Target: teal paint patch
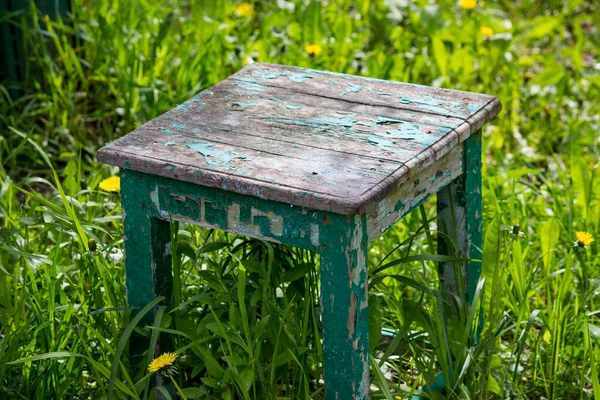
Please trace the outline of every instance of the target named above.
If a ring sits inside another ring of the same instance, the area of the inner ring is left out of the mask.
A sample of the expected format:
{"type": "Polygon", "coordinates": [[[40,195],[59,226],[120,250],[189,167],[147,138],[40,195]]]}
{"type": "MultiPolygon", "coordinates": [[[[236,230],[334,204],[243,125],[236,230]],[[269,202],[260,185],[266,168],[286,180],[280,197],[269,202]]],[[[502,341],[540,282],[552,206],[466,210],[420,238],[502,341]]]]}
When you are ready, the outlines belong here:
{"type": "Polygon", "coordinates": [[[200,101],[204,96],[208,95],[212,95],[215,93],[211,90],[205,90],[197,94],[190,99],[191,101],[196,102],[200,101]]]}
{"type": "Polygon", "coordinates": [[[393,130],[388,130],[385,132],[395,138],[399,138],[405,135],[411,135],[416,136],[422,134],[420,130],[418,125],[409,123],[401,123],[397,129],[393,130]]]}
{"type": "MultiPolygon", "coordinates": [[[[318,75],[323,75],[337,77],[346,80],[354,80],[355,78],[354,76],[341,73],[320,70],[310,69],[304,69],[318,75]]],[[[364,79],[362,76],[360,79],[364,79]]]]}
{"type": "Polygon", "coordinates": [[[376,135],[372,134],[368,136],[368,143],[375,145],[379,147],[389,149],[393,149],[395,142],[396,141],[390,140],[386,140],[376,135]]]}
{"type": "Polygon", "coordinates": [[[480,106],[482,105],[474,104],[467,104],[466,109],[473,114],[477,113],[482,107],[480,106]]]}
{"type": "Polygon", "coordinates": [[[184,103],[177,105],[174,109],[178,111],[189,112],[191,107],[191,106],[188,102],[184,102],[184,103]]]}
{"type": "Polygon", "coordinates": [[[342,91],[341,96],[343,96],[348,93],[352,93],[350,92],[356,93],[360,92],[363,88],[364,87],[360,85],[352,84],[349,83],[345,85],[347,85],[347,89],[343,92],[342,91]]]}
{"type": "Polygon", "coordinates": [[[291,71],[279,72],[278,73],[274,72],[261,70],[256,70],[252,72],[252,75],[260,79],[276,79],[280,77],[286,77],[291,81],[297,83],[303,83],[309,79],[313,77],[307,74],[290,72],[291,71]]]}
{"type": "Polygon", "coordinates": [[[234,102],[229,102],[230,105],[235,106],[241,107],[245,109],[256,106],[256,103],[239,101],[232,101],[234,102]]]}
{"type": "Polygon", "coordinates": [[[207,165],[212,166],[221,166],[229,164],[233,159],[237,158],[245,160],[249,160],[252,159],[243,154],[237,154],[230,151],[221,151],[214,149],[215,144],[208,142],[186,142],[185,144],[191,149],[200,153],[204,156],[206,161],[207,165]]]}
{"type": "Polygon", "coordinates": [[[172,127],[179,131],[181,131],[185,129],[185,126],[183,124],[177,123],[171,123],[172,127]]]}
{"type": "Polygon", "coordinates": [[[302,106],[298,105],[293,105],[288,102],[277,98],[271,97],[269,99],[275,102],[279,103],[287,108],[291,110],[298,110],[302,109],[302,106]]]}
{"type": "Polygon", "coordinates": [[[287,73],[286,75],[289,80],[298,83],[302,83],[306,81],[307,80],[313,78],[310,76],[305,74],[295,73],[287,73]]]}
{"type": "Polygon", "coordinates": [[[402,201],[398,201],[394,207],[395,212],[396,211],[398,211],[402,210],[405,206],[405,205],[402,201]]]}
{"type": "Polygon", "coordinates": [[[235,76],[231,78],[235,82],[234,84],[244,90],[250,92],[259,92],[264,90],[263,85],[259,84],[255,79],[248,77],[235,77],[235,76]]]}
{"type": "Polygon", "coordinates": [[[166,142],[165,145],[171,147],[176,146],[176,143],[174,142],[166,142]]]}
{"type": "Polygon", "coordinates": [[[430,106],[439,106],[443,104],[441,100],[435,99],[431,96],[427,95],[422,98],[423,99],[419,99],[409,96],[402,96],[400,100],[401,105],[402,104],[412,104],[412,103],[430,106]]]}
{"type": "Polygon", "coordinates": [[[263,117],[261,118],[269,121],[280,122],[286,124],[304,126],[321,128],[325,128],[331,126],[347,127],[351,127],[358,121],[353,118],[343,117],[321,116],[316,117],[311,117],[303,119],[298,119],[283,117],[263,117]]]}

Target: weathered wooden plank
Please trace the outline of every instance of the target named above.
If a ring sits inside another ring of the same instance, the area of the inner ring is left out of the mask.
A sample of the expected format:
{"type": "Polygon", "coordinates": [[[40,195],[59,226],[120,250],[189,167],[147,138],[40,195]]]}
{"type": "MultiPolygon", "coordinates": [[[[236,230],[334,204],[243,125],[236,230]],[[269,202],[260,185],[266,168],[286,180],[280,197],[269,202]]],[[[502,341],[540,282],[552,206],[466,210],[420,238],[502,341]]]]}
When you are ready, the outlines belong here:
{"type": "Polygon", "coordinates": [[[368,284],[366,263],[367,255],[367,244],[366,219],[365,215],[345,216],[336,215],[329,220],[324,220],[321,226],[321,236],[320,265],[322,310],[325,395],[327,399],[369,399],[369,374],[368,284]]]}
{"type": "Polygon", "coordinates": [[[143,136],[132,135],[119,140],[114,147],[105,148],[101,157],[101,161],[122,167],[191,182],[203,185],[252,194],[258,197],[276,200],[293,194],[299,203],[313,203],[317,209],[323,209],[330,200],[337,210],[349,198],[355,198],[367,188],[382,180],[382,175],[376,171],[361,169],[351,163],[347,165],[335,165],[318,161],[309,161],[250,150],[219,143],[194,140],[181,136],[166,144],[157,144],[143,136]]]}
{"type": "MultiPolygon", "coordinates": [[[[273,158],[272,162],[279,164],[283,162],[287,165],[279,172],[286,172],[300,175],[320,169],[343,168],[360,174],[377,175],[385,176],[394,171],[402,162],[398,160],[384,160],[380,158],[356,154],[352,151],[338,151],[309,145],[300,145],[287,141],[278,140],[266,137],[260,137],[244,134],[228,129],[224,130],[189,124],[181,127],[177,134],[166,136],[160,128],[157,130],[151,126],[146,127],[141,137],[151,137],[152,147],[156,146],[165,151],[165,143],[168,143],[166,151],[178,156],[180,150],[177,146],[184,143],[188,148],[191,142],[205,142],[216,143],[236,149],[249,157],[253,154],[258,154],[263,158],[273,158]],[[304,163],[304,167],[297,170],[289,171],[294,159],[304,163]],[[312,171],[306,171],[307,167],[312,171]]],[[[404,158],[408,160],[424,150],[407,146],[405,148],[396,150],[398,154],[403,154],[404,158]]],[[[253,164],[254,158],[246,161],[253,164]]],[[[246,176],[255,176],[246,172],[246,176]]],[[[351,150],[352,146],[347,147],[351,150]]]]}
{"type": "Polygon", "coordinates": [[[484,107],[493,100],[492,96],[460,91],[436,88],[412,84],[380,80],[349,75],[286,66],[262,64],[252,64],[231,77],[242,90],[260,92],[264,86],[272,86],[323,97],[342,98],[359,103],[369,105],[393,107],[401,109],[466,119],[484,107]]]}
{"type": "Polygon", "coordinates": [[[246,91],[236,86],[235,81],[226,80],[210,88],[214,96],[225,95],[230,96],[232,101],[255,98],[260,99],[271,99],[279,103],[279,107],[284,107],[294,110],[306,106],[317,107],[322,109],[370,116],[374,119],[381,117],[389,119],[397,119],[412,122],[429,124],[442,127],[454,127],[463,122],[464,118],[459,118],[396,108],[387,104],[378,105],[358,103],[344,98],[332,98],[324,96],[317,96],[291,90],[285,90],[278,87],[266,86],[259,92],[250,90],[246,91]]]}
{"type": "Polygon", "coordinates": [[[431,196],[452,182],[463,173],[463,150],[461,145],[453,149],[438,161],[420,170],[412,170],[402,176],[403,180],[396,183],[396,188],[384,198],[377,202],[370,204],[366,207],[367,221],[367,236],[369,241],[375,240],[380,234],[400,220],[404,216],[414,209],[431,196]]]}
{"type": "Polygon", "coordinates": [[[397,161],[401,161],[424,149],[452,131],[450,127],[438,126],[423,122],[418,123],[410,119],[396,119],[381,115],[363,114],[295,103],[271,97],[267,98],[256,96],[232,96],[214,91],[214,95],[206,95],[200,104],[181,107],[166,114],[154,121],[144,126],[142,130],[152,127],[165,129],[169,132],[177,132],[172,126],[189,129],[203,127],[212,131],[216,129],[231,130],[237,135],[248,135],[258,137],[263,137],[330,150],[340,151],[397,161]]]}
{"type": "Polygon", "coordinates": [[[321,221],[332,219],[335,214],[323,211],[318,212],[273,201],[260,199],[252,195],[244,195],[218,188],[208,187],[173,179],[131,171],[137,175],[140,180],[148,181],[147,192],[140,194],[141,198],[147,198],[144,206],[151,217],[167,220],[185,222],[255,238],[289,245],[314,251],[318,251],[321,245],[321,221]]]}

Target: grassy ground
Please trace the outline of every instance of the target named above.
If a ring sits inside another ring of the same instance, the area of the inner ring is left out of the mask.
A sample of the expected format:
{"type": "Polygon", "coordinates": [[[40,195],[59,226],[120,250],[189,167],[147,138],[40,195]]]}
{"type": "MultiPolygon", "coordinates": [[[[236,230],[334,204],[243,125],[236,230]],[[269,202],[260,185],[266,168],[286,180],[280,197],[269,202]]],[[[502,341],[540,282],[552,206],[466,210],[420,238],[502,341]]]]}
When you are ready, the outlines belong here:
{"type": "MultiPolygon", "coordinates": [[[[399,331],[394,339],[384,336],[372,353],[373,398],[402,398],[443,371],[451,398],[600,398],[600,264],[598,240],[585,248],[574,248],[575,232],[584,230],[600,238],[600,29],[600,9],[596,1],[486,1],[469,10],[454,2],[360,0],[323,2],[295,1],[251,2],[246,6],[218,0],[159,3],[147,0],[74,0],[72,24],[45,20],[40,14],[19,21],[27,26],[25,39],[30,70],[23,98],[9,98],[10,83],[0,87],[0,392],[3,398],[50,398],[147,397],[150,373],[130,374],[126,342],[135,323],[125,301],[119,196],[98,190],[100,180],[117,172],[95,162],[97,147],[129,131],[254,60],[280,63],[493,94],[501,98],[505,110],[484,130],[484,274],[487,279],[473,312],[451,316],[438,288],[435,264],[426,255],[435,252],[435,226],[432,202],[409,216],[370,246],[372,335],[384,328],[399,331]],[[482,306],[487,316],[479,347],[465,340],[482,306]]],[[[322,398],[316,259],[309,253],[182,225],[172,231],[178,276],[172,308],[160,308],[153,326],[138,331],[155,339],[159,332],[170,331],[179,371],[172,377],[187,398],[322,398]]]]}

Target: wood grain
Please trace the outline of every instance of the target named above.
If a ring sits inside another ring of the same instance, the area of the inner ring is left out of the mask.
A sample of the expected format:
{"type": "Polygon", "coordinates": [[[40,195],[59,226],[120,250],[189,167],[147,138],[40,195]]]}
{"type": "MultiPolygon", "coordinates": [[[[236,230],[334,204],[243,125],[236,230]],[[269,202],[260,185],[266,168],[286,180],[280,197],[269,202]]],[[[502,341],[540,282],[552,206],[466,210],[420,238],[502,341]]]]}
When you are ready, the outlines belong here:
{"type": "Polygon", "coordinates": [[[436,163],[499,112],[500,102],[491,96],[284,66],[255,63],[100,150],[97,157],[100,161],[124,168],[314,209],[350,215],[364,211],[396,190],[399,183],[436,163]]]}

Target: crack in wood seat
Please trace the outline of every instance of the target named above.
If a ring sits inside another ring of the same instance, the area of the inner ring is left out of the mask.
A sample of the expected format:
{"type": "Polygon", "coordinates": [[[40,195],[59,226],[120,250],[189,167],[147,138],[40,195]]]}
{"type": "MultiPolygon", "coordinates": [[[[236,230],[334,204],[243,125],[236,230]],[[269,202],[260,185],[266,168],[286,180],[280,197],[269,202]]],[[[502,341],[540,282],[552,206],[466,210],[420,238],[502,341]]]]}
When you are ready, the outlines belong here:
{"type": "MultiPolygon", "coordinates": [[[[438,193],[439,229],[454,239],[457,251],[449,251],[450,243],[440,239],[440,252],[474,258],[481,247],[481,127],[500,111],[500,102],[492,96],[271,64],[255,63],[99,150],[98,160],[122,168],[122,195],[126,232],[146,232],[148,241],[125,241],[129,301],[141,306],[160,293],[170,293],[171,266],[167,249],[166,220],[184,221],[305,248],[321,253],[326,391],[328,398],[368,398],[368,351],[366,245],[433,194],[438,193]],[[133,262],[129,254],[150,253],[133,262]],[[339,285],[339,279],[346,280],[349,285],[339,285]],[[343,311],[343,324],[336,315],[343,311]],[[348,366],[339,368],[341,360],[348,366]]],[[[479,275],[478,267],[466,262],[464,272],[470,294],[479,275]]],[[[457,290],[451,266],[443,266],[450,290],[457,290]]]]}

